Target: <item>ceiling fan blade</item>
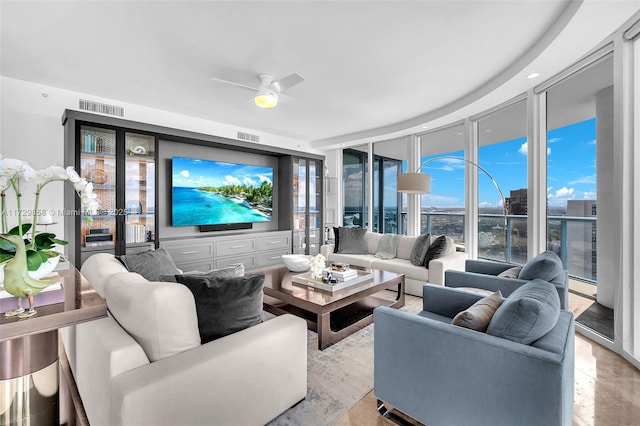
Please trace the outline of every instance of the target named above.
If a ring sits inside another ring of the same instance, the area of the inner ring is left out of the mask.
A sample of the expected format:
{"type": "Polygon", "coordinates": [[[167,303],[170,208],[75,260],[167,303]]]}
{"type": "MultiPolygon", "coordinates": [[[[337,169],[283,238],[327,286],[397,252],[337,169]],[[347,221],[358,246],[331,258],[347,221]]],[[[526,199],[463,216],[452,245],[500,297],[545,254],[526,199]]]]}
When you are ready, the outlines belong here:
{"type": "Polygon", "coordinates": [[[304,77],[296,73],[292,74],[272,83],[279,88],[279,91],[283,91],[296,85],[304,81],[304,77]]]}
{"type": "Polygon", "coordinates": [[[215,81],[240,87],[255,91],[259,90],[258,89],[258,88],[235,82],[214,77],[209,77],[209,79],[215,81]]]}

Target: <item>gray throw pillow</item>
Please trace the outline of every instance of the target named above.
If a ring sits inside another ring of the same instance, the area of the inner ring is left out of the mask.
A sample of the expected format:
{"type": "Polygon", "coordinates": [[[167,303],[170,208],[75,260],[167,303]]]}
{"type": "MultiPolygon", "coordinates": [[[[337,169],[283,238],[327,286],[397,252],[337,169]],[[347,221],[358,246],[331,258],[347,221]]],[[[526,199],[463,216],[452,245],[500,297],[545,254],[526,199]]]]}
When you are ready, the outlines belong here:
{"type": "Polygon", "coordinates": [[[411,251],[410,260],[413,265],[417,266],[421,266],[425,264],[425,258],[428,250],[430,246],[430,234],[426,233],[428,234],[423,234],[417,237],[411,251]]]}
{"type": "MultiPolygon", "coordinates": [[[[237,264],[234,264],[227,267],[216,269],[211,270],[207,272],[198,272],[200,271],[189,272],[180,275],[187,275],[195,277],[200,277],[204,276],[208,277],[225,278],[229,278],[240,277],[244,276],[244,265],[241,263],[237,264]]],[[[166,282],[178,282],[175,275],[160,275],[159,281],[166,282]]]]}
{"type": "Polygon", "coordinates": [[[501,277],[516,279],[519,278],[519,274],[522,269],[521,265],[507,269],[496,276],[501,277]]]}
{"type": "Polygon", "coordinates": [[[502,295],[500,291],[496,291],[488,296],[481,299],[464,311],[457,314],[452,320],[452,324],[463,327],[482,332],[486,332],[492,318],[496,311],[503,301],[502,295]]]}
{"type": "Polygon", "coordinates": [[[487,330],[488,334],[525,344],[531,344],[545,335],[555,326],[559,318],[560,306],[560,299],[555,287],[546,281],[536,279],[521,286],[510,295],[495,312],[487,330]]]}
{"type": "Polygon", "coordinates": [[[396,234],[383,234],[380,238],[377,251],[375,254],[375,257],[383,259],[392,259],[396,257],[398,244],[400,239],[400,236],[396,234]]]}
{"type": "Polygon", "coordinates": [[[203,344],[216,339],[236,332],[258,324],[262,322],[264,274],[232,278],[200,277],[194,277],[177,274],[176,279],[190,289],[193,294],[195,300],[199,332],[203,344]]]}
{"type": "Polygon", "coordinates": [[[361,228],[350,228],[340,227],[338,230],[338,238],[336,239],[337,247],[336,253],[351,254],[368,254],[366,239],[367,229],[361,228]]]}
{"type": "Polygon", "coordinates": [[[520,279],[527,280],[540,279],[548,282],[552,282],[556,278],[564,272],[562,261],[554,252],[548,250],[541,253],[530,260],[524,265],[518,277],[520,279]]]}
{"type": "Polygon", "coordinates": [[[455,245],[452,239],[443,235],[438,237],[437,237],[429,247],[425,256],[424,262],[424,266],[429,267],[429,263],[430,261],[447,255],[455,252],[455,245]]]}
{"type": "Polygon", "coordinates": [[[180,274],[180,270],[176,266],[168,251],[162,247],[155,250],[134,254],[120,256],[119,258],[129,272],[134,272],[139,274],[149,281],[160,281],[160,275],[171,275],[180,274]]]}

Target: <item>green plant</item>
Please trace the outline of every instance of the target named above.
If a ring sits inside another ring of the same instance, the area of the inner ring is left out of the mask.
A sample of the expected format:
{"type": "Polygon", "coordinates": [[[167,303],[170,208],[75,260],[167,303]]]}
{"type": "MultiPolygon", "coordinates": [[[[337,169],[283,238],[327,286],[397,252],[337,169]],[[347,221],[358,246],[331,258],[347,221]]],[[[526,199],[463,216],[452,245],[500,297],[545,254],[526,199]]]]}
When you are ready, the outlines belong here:
{"type": "MultiPolygon", "coordinates": [[[[57,166],[51,166],[45,169],[36,171],[22,160],[0,157],[0,200],[1,214],[0,223],[3,235],[12,235],[21,236],[25,243],[28,271],[36,271],[48,258],[59,255],[53,248],[57,245],[65,245],[69,242],[56,238],[55,234],[47,232],[37,233],[37,218],[43,214],[39,209],[39,199],[42,189],[51,182],[59,181],[68,182],[73,185],[74,189],[80,198],[88,221],[92,221],[90,215],[97,210],[98,205],[92,184],[80,176],[71,166],[64,168],[57,166]],[[35,200],[33,210],[29,211],[31,218],[31,223],[22,223],[23,212],[22,205],[22,187],[27,182],[35,183],[35,200]],[[6,205],[6,193],[11,189],[15,193],[17,225],[8,229],[8,213],[6,205]],[[29,238],[28,234],[34,236],[29,238]]],[[[4,239],[0,239],[0,263],[4,263],[15,256],[16,248],[12,243],[4,239]]]]}

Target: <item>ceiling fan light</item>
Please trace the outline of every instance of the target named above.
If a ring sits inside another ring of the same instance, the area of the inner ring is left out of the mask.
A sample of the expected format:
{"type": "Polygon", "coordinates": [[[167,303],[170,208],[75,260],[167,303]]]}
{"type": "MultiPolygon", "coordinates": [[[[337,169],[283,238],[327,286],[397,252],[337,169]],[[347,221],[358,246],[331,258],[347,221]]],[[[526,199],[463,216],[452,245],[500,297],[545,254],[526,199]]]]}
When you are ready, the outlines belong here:
{"type": "Polygon", "coordinates": [[[267,109],[276,107],[278,103],[278,99],[277,94],[271,91],[264,89],[260,89],[257,93],[254,99],[255,104],[259,107],[267,109]]]}

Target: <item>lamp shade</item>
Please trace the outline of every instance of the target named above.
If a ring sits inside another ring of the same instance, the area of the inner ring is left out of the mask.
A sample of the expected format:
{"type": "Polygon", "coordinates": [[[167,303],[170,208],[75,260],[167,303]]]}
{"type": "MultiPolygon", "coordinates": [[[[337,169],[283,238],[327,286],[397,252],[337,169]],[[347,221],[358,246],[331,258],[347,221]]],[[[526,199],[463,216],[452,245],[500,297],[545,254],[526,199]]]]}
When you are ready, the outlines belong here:
{"type": "Polygon", "coordinates": [[[273,108],[277,106],[278,102],[278,97],[276,93],[267,89],[261,89],[255,94],[254,101],[257,106],[263,108],[273,108]]]}
{"type": "Polygon", "coordinates": [[[430,184],[431,178],[429,174],[417,173],[405,173],[399,175],[397,184],[398,186],[397,192],[422,194],[430,192],[430,184]]]}

